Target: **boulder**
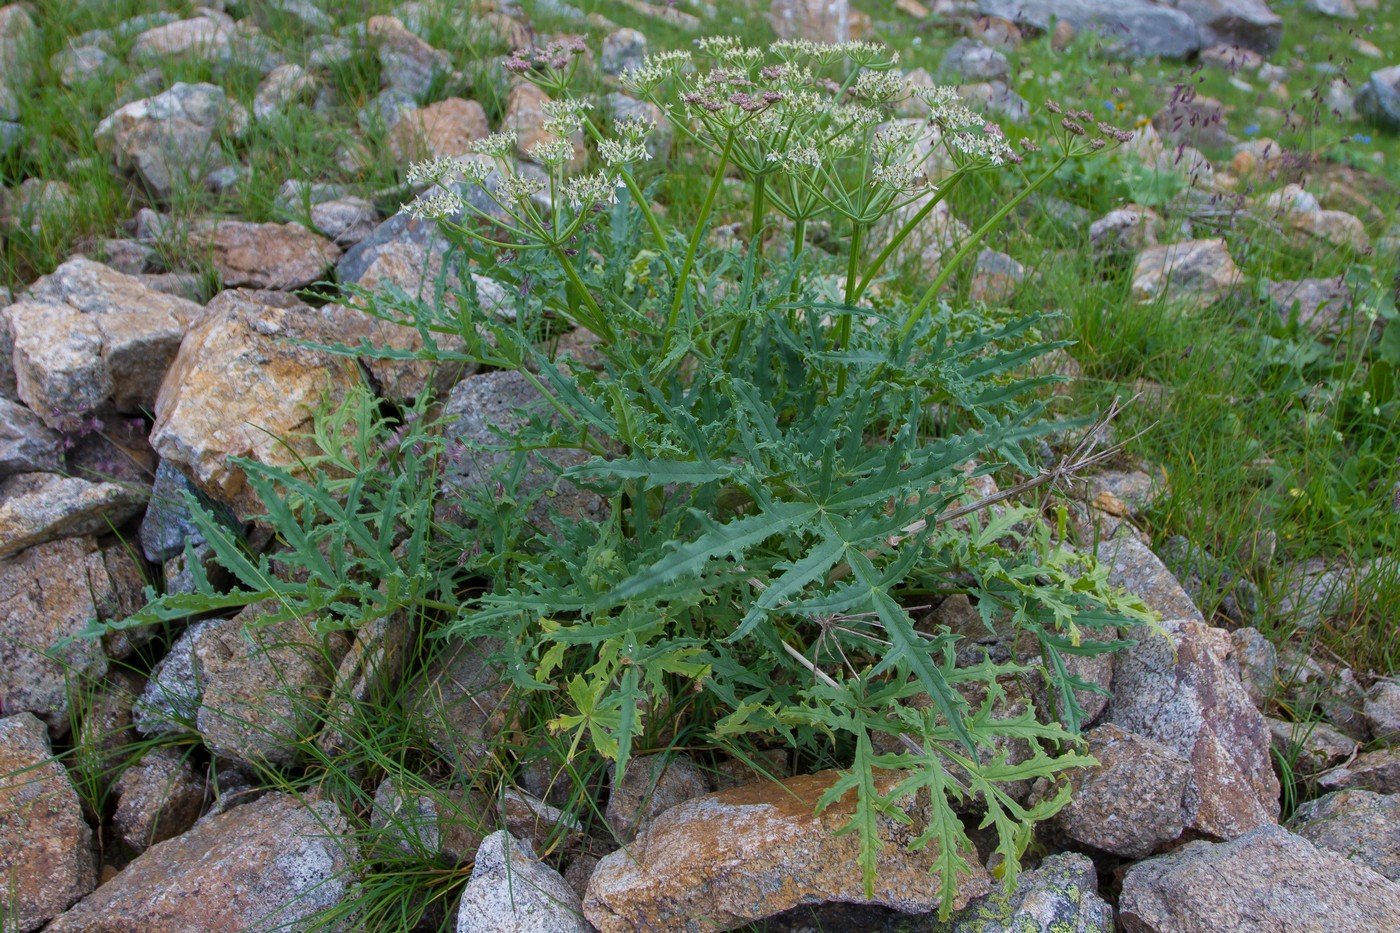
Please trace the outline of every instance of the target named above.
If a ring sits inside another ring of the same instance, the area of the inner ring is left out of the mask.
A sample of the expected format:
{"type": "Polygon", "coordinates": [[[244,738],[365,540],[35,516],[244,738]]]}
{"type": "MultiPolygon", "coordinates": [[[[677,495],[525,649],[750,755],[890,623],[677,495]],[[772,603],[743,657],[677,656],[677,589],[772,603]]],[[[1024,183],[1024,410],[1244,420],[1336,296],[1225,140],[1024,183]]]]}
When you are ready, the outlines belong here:
{"type": "Polygon", "coordinates": [[[1369,869],[1269,824],[1226,843],[1191,842],[1169,854],[1138,863],[1129,869],[1124,879],[1120,901],[1120,920],[1127,933],[1164,933],[1195,930],[1228,930],[1234,933],[1335,933],[1340,930],[1375,931],[1400,928],[1400,886],[1369,869]]]}
{"type": "Polygon", "coordinates": [[[1109,212],[1089,226],[1089,238],[1096,252],[1107,254],[1134,254],[1148,247],[1156,246],[1162,233],[1163,225],[1161,217],[1152,209],[1135,205],[1129,205],[1109,212]]]}
{"type": "Polygon", "coordinates": [[[471,772],[487,752],[494,736],[506,726],[509,709],[510,684],[487,658],[501,647],[499,643],[489,640],[447,642],[447,644],[407,689],[406,704],[423,727],[433,746],[462,772],[471,772]]]}
{"type": "Polygon", "coordinates": [[[957,41],[945,53],[940,66],[941,75],[954,81],[985,81],[1005,77],[1009,72],[1009,64],[1005,56],[995,49],[976,40],[963,38],[957,41]]]}
{"type": "MultiPolygon", "coordinates": [[[[860,864],[860,842],[856,833],[835,834],[851,818],[855,796],[850,793],[818,815],[813,812],[819,798],[838,778],[837,772],[822,772],[777,783],[761,782],[692,799],[661,813],[628,847],[604,857],[592,875],[584,903],[585,917],[603,933],[648,929],[718,931],[733,929],[801,905],[830,902],[873,903],[912,913],[926,913],[938,907],[937,853],[932,846],[912,853],[905,846],[927,827],[928,811],[914,799],[905,802],[899,820],[892,815],[879,816],[881,841],[872,898],[865,895],[860,864]]],[[[955,910],[990,890],[989,876],[975,860],[970,871],[958,877],[955,910]]],[[[887,793],[903,775],[883,772],[876,779],[877,791],[887,793]]]]}
{"type": "Polygon", "coordinates": [[[1187,14],[1197,25],[1202,46],[1231,45],[1249,49],[1267,58],[1278,50],[1282,38],[1283,19],[1271,10],[1265,0],[1168,0],[1169,4],[1187,14]]]}
{"type": "Polygon", "coordinates": [[[396,122],[389,134],[389,149],[396,159],[404,162],[438,158],[455,158],[469,153],[474,142],[489,136],[490,126],[483,108],[477,101],[458,98],[449,98],[406,114],[396,122]]]}
{"type": "Polygon", "coordinates": [[[154,747],[120,775],[113,788],[117,798],[117,806],[113,819],[119,838],[135,853],[143,852],[152,845],[176,837],[190,829],[198,820],[205,801],[205,788],[202,776],[197,774],[189,759],[188,752],[176,747],[154,747]]]}
{"type": "Polygon", "coordinates": [[[190,248],[206,251],[226,288],[242,287],[285,291],[301,288],[321,280],[340,257],[341,251],[335,244],[297,223],[280,224],[205,220],[192,225],[189,235],[190,248]]]}
{"type": "Polygon", "coordinates": [[[91,830],[84,819],[80,801],[63,765],[53,758],[44,724],[28,713],[20,713],[0,719],[0,879],[0,912],[7,929],[31,933],[94,889],[96,882],[91,830]]]}
{"type": "Polygon", "coordinates": [[[1400,131],[1400,64],[1373,72],[1358,91],[1355,98],[1355,106],[1358,113],[1371,122],[1391,131],[1400,131]]]}
{"type": "Polygon", "coordinates": [[[194,647],[205,631],[219,624],[220,620],[207,620],[194,623],[179,636],[161,661],[156,664],[141,695],[132,708],[133,722],[137,732],[149,737],[194,732],[202,690],[195,663],[194,647]]]}
{"type": "Polygon", "coordinates": [[[1353,757],[1359,748],[1356,741],[1328,724],[1320,721],[1290,722],[1267,719],[1275,753],[1288,764],[1295,778],[1311,778],[1353,757]]]}
{"type": "Polygon", "coordinates": [[[1369,726],[1372,737],[1381,742],[1388,744],[1400,743],[1400,681],[1394,678],[1383,678],[1377,680],[1368,691],[1363,705],[1362,714],[1369,726]]]}
{"type": "Polygon", "coordinates": [[[139,35],[131,49],[132,60],[137,63],[153,64],[174,58],[185,57],[215,60],[227,49],[234,33],[234,21],[227,15],[210,10],[207,14],[154,26],[139,35]]]}
{"type": "Polygon", "coordinates": [[[471,876],[462,894],[457,916],[456,933],[590,933],[591,928],[583,918],[579,897],[559,874],[538,859],[530,845],[501,830],[487,837],[476,852],[471,876]]]}
{"type": "Polygon", "coordinates": [[[1363,790],[1352,790],[1332,793],[1302,804],[1288,821],[1288,828],[1320,849],[1328,850],[1370,869],[1392,881],[1400,881],[1400,795],[1383,795],[1363,790]]]}
{"type": "Polygon", "coordinates": [[[931,933],[1114,933],[1114,909],[1098,894],[1098,882],[1094,863],[1086,856],[1076,853],[1060,853],[1046,857],[1036,869],[1019,874],[1014,892],[996,891],[978,898],[943,922],[934,920],[928,928],[931,933]]]}
{"type": "Polygon", "coordinates": [[[146,678],[127,669],[113,667],[102,682],[96,685],[90,698],[81,705],[81,720],[73,740],[76,763],[86,774],[95,775],[100,794],[104,793],[140,752],[132,747],[139,737],[133,725],[133,707],[145,686],[146,678]]]}
{"type": "Polygon", "coordinates": [[[1314,336],[1329,341],[1341,335],[1352,323],[1352,294],[1344,279],[1340,277],[1333,279],[1310,278],[1301,280],[1269,282],[1266,286],[1266,294],[1280,320],[1287,323],[1296,312],[1298,322],[1314,336]]]}
{"type": "Polygon", "coordinates": [[[648,45],[646,35],[636,29],[622,28],[611,33],[603,39],[599,63],[600,70],[605,74],[616,76],[627,70],[640,67],[647,53],[648,45]]]}
{"type": "Polygon", "coordinates": [[[274,68],[263,80],[258,87],[253,101],[253,118],[259,120],[266,120],[280,113],[288,106],[313,94],[317,86],[316,79],[300,65],[288,63],[274,68]]]}
{"type": "Polygon", "coordinates": [[[247,127],[249,117],[245,109],[229,99],[223,89],[211,84],[189,84],[178,82],[164,92],[126,104],[101,121],[94,134],[99,149],[114,156],[119,167],[134,171],[157,198],[168,198],[179,181],[194,182],[223,165],[223,155],[218,143],[220,136],[240,136],[247,127]]]}
{"type": "MultiPolygon", "coordinates": [[[[313,798],[302,800],[283,793],[272,793],[199,822],[191,831],[153,846],[47,928],[45,933],[189,933],[243,933],[249,929],[310,929],[314,917],[340,905],[354,894],[357,848],[346,821],[333,802],[313,798]]],[[[360,928],[355,919],[340,919],[314,928],[332,933],[347,933],[360,928]]]]}
{"type": "Polygon", "coordinates": [[[385,776],[376,790],[370,818],[371,828],[379,832],[381,842],[387,842],[404,853],[431,858],[440,858],[453,865],[464,864],[471,859],[482,843],[484,834],[494,821],[491,801],[467,790],[407,784],[391,776],[385,776]]]}
{"type": "Polygon", "coordinates": [[[1200,34],[1195,21],[1186,12],[1147,0],[980,0],[977,7],[980,14],[998,17],[1046,31],[1050,30],[1052,18],[1079,33],[1087,30],[1099,34],[1107,47],[1117,55],[1129,57],[1189,58],[1201,47],[1200,34]]]}
{"type": "Polygon", "coordinates": [[[1180,303],[1190,307],[1208,306],[1222,299],[1241,283],[1242,277],[1221,238],[1180,242],[1147,248],[1138,255],[1133,274],[1132,293],[1137,300],[1145,302],[1163,299],[1169,304],[1180,303]]]}

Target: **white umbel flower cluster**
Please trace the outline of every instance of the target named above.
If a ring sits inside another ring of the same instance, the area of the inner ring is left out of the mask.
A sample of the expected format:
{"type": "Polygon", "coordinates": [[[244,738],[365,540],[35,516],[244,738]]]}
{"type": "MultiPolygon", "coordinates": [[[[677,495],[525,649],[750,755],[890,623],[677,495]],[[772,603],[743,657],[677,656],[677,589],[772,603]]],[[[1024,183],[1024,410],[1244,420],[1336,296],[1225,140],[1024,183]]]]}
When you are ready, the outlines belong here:
{"type": "Polygon", "coordinates": [[[571,206],[577,211],[585,210],[594,204],[604,202],[613,204],[617,202],[616,190],[624,186],[620,176],[603,171],[592,174],[572,177],[565,183],[564,194],[571,206]]]}
{"type": "Polygon", "coordinates": [[[460,196],[453,192],[440,188],[436,188],[410,203],[401,205],[401,210],[416,218],[438,221],[452,219],[461,214],[465,206],[460,196]]]}
{"type": "Polygon", "coordinates": [[[492,134],[483,139],[477,141],[471,146],[474,152],[497,158],[509,158],[515,153],[518,143],[517,134],[513,131],[492,134]]]}
{"type": "Polygon", "coordinates": [[[642,142],[624,139],[604,139],[599,141],[597,148],[600,159],[608,166],[615,166],[631,164],[647,160],[651,157],[646,145],[642,142]]]}

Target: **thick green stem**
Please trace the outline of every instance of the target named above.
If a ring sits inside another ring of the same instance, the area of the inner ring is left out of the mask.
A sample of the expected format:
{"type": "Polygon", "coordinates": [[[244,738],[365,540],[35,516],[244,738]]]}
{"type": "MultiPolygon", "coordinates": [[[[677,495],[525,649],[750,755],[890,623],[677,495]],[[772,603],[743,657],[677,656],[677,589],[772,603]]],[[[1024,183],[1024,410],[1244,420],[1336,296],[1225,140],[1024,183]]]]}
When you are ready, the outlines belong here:
{"type": "Polygon", "coordinates": [[[960,171],[945,181],[943,185],[891,239],[876,257],[858,284],[853,297],[858,300],[883,268],[890,257],[928,215],[947,197],[963,178],[964,174],[960,171]]]}
{"type": "Polygon", "coordinates": [[[928,309],[953,271],[984,238],[995,227],[1013,210],[1054,175],[1068,160],[1068,155],[1061,155],[1050,168],[1003,206],[968,238],[954,256],[944,264],[940,272],[911,313],[898,334],[901,339],[908,336],[928,309]]]}
{"type": "Polygon", "coordinates": [[[761,256],[762,250],[762,233],[763,219],[766,209],[766,175],[758,175],[755,179],[750,227],[750,248],[757,251],[761,256]]]}
{"type": "Polygon", "coordinates": [[[580,296],[582,301],[589,311],[592,320],[582,319],[578,322],[609,344],[616,343],[617,336],[606,316],[591,294],[569,258],[562,248],[556,247],[554,250],[556,257],[580,296]]]}
{"type": "Polygon", "coordinates": [[[731,131],[726,137],[726,141],[717,167],[696,221],[690,240],[682,268],[675,285],[675,295],[664,338],[663,355],[669,350],[672,336],[678,324],[690,275],[693,270],[698,249],[709,216],[721,186],[734,140],[734,135],[731,131]]]}
{"type": "MultiPolygon", "coordinates": [[[[857,223],[853,226],[845,290],[845,302],[848,306],[853,305],[859,259],[866,225],[857,223]]],[[[848,348],[852,328],[853,310],[849,307],[843,313],[837,325],[836,349],[841,352],[848,348]]],[[[845,390],[847,379],[847,365],[843,362],[838,366],[837,389],[838,395],[845,390]]]]}

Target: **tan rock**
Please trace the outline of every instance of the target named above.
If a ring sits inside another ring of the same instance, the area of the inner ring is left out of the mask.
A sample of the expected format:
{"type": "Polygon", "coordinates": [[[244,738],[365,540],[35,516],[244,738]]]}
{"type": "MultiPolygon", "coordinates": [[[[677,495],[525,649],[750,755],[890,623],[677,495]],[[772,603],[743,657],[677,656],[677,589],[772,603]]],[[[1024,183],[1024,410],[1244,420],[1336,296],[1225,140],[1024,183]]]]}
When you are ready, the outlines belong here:
{"type": "MultiPolygon", "coordinates": [[[[524,82],[520,82],[512,86],[507,96],[501,130],[514,130],[517,135],[517,151],[521,158],[530,159],[532,149],[535,145],[558,139],[555,135],[545,130],[543,124],[548,118],[543,108],[551,99],[535,85],[524,82]]],[[[587,155],[581,130],[571,138],[574,154],[569,166],[580,167],[586,162],[587,155]]]]}
{"type": "Polygon", "coordinates": [[[316,79],[300,65],[289,63],[274,68],[259,85],[254,99],[253,115],[255,119],[264,120],[280,112],[289,105],[312,94],[317,86],[316,79]]]}
{"type": "Polygon", "coordinates": [[[687,800],[707,794],[709,788],[703,772],[685,755],[653,754],[634,758],[627,765],[623,778],[619,782],[614,766],[612,787],[606,811],[606,820],[619,840],[625,843],[631,842],[640,828],[665,811],[687,800]]]}
{"type": "Polygon", "coordinates": [[[313,444],[303,435],[310,431],[313,415],[323,400],[335,406],[361,379],[353,360],[293,345],[290,338],[333,342],[340,339],[311,308],[273,308],[263,297],[227,292],[211,301],[208,314],[188,333],[159,393],[151,442],[158,455],[179,464],[209,496],[232,506],[243,518],[263,512],[241,469],[227,461],[230,456],[248,457],[269,465],[294,466],[299,457],[313,453],[313,444]]]}
{"type": "Polygon", "coordinates": [[[204,782],[191,765],[187,751],[177,747],[163,746],[153,748],[123,773],[114,786],[118,801],[114,822],[122,841],[134,852],[143,852],[152,845],[175,837],[189,830],[199,818],[205,799],[204,782]]]}
{"type": "Polygon", "coordinates": [[[779,39],[808,39],[821,42],[838,43],[853,39],[851,19],[852,11],[848,0],[778,0],[769,5],[768,19],[779,39]]]}
{"type": "MultiPolygon", "coordinates": [[[[343,817],[333,802],[313,799],[303,802],[286,794],[274,793],[207,819],[188,832],[150,848],[104,885],[48,927],[46,933],[238,933],[254,929],[308,929],[310,917],[337,905],[350,896],[355,879],[350,869],[359,854],[343,817]]],[[[351,918],[317,928],[337,933],[359,929],[351,918]]]]}
{"type": "MultiPolygon", "coordinates": [[[[880,821],[882,842],[872,898],[865,897],[859,860],[860,844],[856,834],[834,835],[850,818],[854,806],[852,794],[815,816],[816,800],[837,780],[836,772],[824,772],[775,783],[762,782],[689,800],[660,814],[631,846],[605,857],[592,875],[584,905],[585,917],[603,933],[651,929],[683,931],[726,931],[800,905],[830,902],[875,903],[907,912],[928,912],[938,907],[938,877],[930,875],[936,852],[908,852],[906,844],[924,830],[927,814],[916,803],[905,804],[908,824],[885,816],[880,821]]],[[[956,909],[991,889],[988,874],[975,861],[971,871],[959,879],[956,909]]],[[[876,779],[880,792],[887,792],[902,776],[888,772],[876,779]]]]}
{"type": "Polygon", "coordinates": [[[1135,299],[1146,302],[1163,298],[1169,303],[1179,302],[1191,307],[1202,307],[1215,303],[1239,285],[1243,278],[1221,238],[1182,242],[1148,248],[1138,255],[1133,275],[1132,292],[1135,299]]]}
{"type": "Polygon", "coordinates": [[[147,488],[114,483],[96,483],[52,473],[25,473],[0,481],[0,559],[12,557],[26,548],[58,539],[102,533],[118,527],[141,512],[149,496],[147,488]]]}
{"type": "Polygon", "coordinates": [[[448,98],[407,114],[393,126],[389,136],[389,148],[397,160],[408,161],[431,158],[451,158],[467,154],[471,149],[472,143],[489,135],[490,127],[483,107],[475,101],[458,98],[448,98]]]}
{"type": "Polygon", "coordinates": [[[0,719],[0,880],[0,914],[7,930],[31,933],[92,890],[96,883],[95,865],[91,849],[92,832],[84,820],[79,799],[63,765],[52,757],[44,724],[26,712],[0,719]]]}
{"type": "Polygon", "coordinates": [[[323,278],[342,253],[338,246],[297,223],[259,224],[240,221],[203,221],[194,225],[190,233],[191,247],[209,251],[211,260],[226,287],[246,287],[259,289],[290,290],[304,287],[323,278]]]}
{"type": "Polygon", "coordinates": [[[210,13],[210,15],[179,20],[149,29],[138,37],[132,47],[131,55],[137,62],[155,62],[185,55],[211,59],[221,50],[227,48],[234,32],[234,22],[227,15],[210,13]]]}

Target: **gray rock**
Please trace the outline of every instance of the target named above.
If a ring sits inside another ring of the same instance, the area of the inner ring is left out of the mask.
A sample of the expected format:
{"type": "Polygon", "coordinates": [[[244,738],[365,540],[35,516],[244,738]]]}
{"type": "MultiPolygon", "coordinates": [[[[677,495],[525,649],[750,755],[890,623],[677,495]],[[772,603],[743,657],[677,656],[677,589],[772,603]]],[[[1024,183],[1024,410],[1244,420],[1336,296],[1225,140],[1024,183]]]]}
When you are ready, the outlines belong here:
{"type": "Polygon", "coordinates": [[[137,762],[123,772],[114,787],[118,803],[113,819],[119,836],[133,852],[140,853],[155,844],[175,837],[189,830],[198,820],[205,801],[204,781],[191,765],[188,752],[177,747],[162,746],[151,749],[137,762]]]}
{"type": "Polygon", "coordinates": [[[1358,113],[1369,121],[1392,131],[1400,131],[1400,64],[1373,72],[1368,79],[1356,93],[1355,106],[1358,113]]]}
{"type": "Polygon", "coordinates": [[[670,755],[660,753],[632,758],[620,782],[614,765],[612,787],[606,811],[606,820],[618,839],[625,844],[630,843],[649,820],[675,805],[710,792],[704,773],[684,754],[670,755]]]}
{"type": "Polygon", "coordinates": [[[500,643],[488,639],[475,642],[459,641],[448,645],[408,688],[407,705],[422,724],[434,747],[463,772],[470,772],[487,751],[493,738],[507,724],[509,687],[501,672],[488,661],[489,656],[500,649],[500,643]]]}
{"type": "Polygon", "coordinates": [[[278,66],[269,72],[257,89],[253,104],[253,117],[257,120],[265,120],[281,112],[291,104],[312,94],[317,85],[315,78],[299,65],[289,63],[278,66]]]}
{"type": "Polygon", "coordinates": [[[960,95],[972,105],[999,119],[1021,124],[1029,123],[1031,112],[1030,104],[1018,94],[1003,80],[994,80],[989,82],[981,82],[960,85],[958,89],[960,95]]]}
{"type": "Polygon", "coordinates": [[[1329,850],[1370,869],[1392,881],[1400,881],[1400,796],[1378,794],[1361,789],[1328,794],[1302,804],[1287,823],[1288,828],[1321,849],[1329,850]]]}
{"type": "Polygon", "coordinates": [[[628,69],[640,67],[647,52],[647,37],[636,29],[624,28],[609,34],[603,41],[599,62],[600,69],[604,74],[616,76],[628,69]]]}
{"type": "Polygon", "coordinates": [[[1162,933],[1193,930],[1228,930],[1234,933],[1334,933],[1341,930],[1374,931],[1400,928],[1400,886],[1376,873],[1275,826],[1264,826],[1226,843],[1191,842],[1171,853],[1136,864],[1125,875],[1120,902],[1120,920],[1127,933],[1162,933]]]}
{"type": "Polygon", "coordinates": [[[115,483],[96,483],[52,473],[21,473],[0,481],[0,559],[13,557],[25,549],[58,539],[104,533],[123,524],[143,510],[148,497],[148,489],[115,483]]]}
{"type": "Polygon", "coordinates": [[[1089,753],[1100,762],[1098,766],[1074,771],[1070,773],[1071,802],[1052,819],[1056,830],[1075,842],[1130,859],[1140,859],[1178,838],[1183,830],[1183,802],[1191,771],[1190,763],[1173,748],[1107,723],[1084,733],[1089,753]]]}
{"type": "Polygon", "coordinates": [[[945,53],[940,66],[940,73],[945,77],[959,79],[963,81],[986,81],[1005,77],[1009,71],[1009,64],[1005,56],[995,49],[975,40],[965,38],[957,41],[945,53]]]}
{"type": "Polygon", "coordinates": [[[417,109],[417,101],[413,94],[404,89],[391,86],[383,90],[367,104],[357,112],[357,123],[364,133],[387,132],[393,129],[403,117],[417,109]]]}
{"type": "Polygon", "coordinates": [[[1162,559],[1194,601],[1200,604],[1213,599],[1219,600],[1215,611],[1237,625],[1246,625],[1255,621],[1263,602],[1262,596],[1253,581],[1238,573],[1230,563],[1219,559],[1203,548],[1194,544],[1184,536],[1176,535],[1163,542],[1160,549],[1162,559]]]}
{"type": "Polygon", "coordinates": [[[42,472],[59,472],[62,468],[62,437],[48,428],[36,414],[19,403],[0,397],[0,479],[19,473],[42,472]]]}
{"type": "Polygon", "coordinates": [[[1378,741],[1388,744],[1400,743],[1400,683],[1392,678],[1383,678],[1376,681],[1368,692],[1362,710],[1363,716],[1368,720],[1372,737],[1378,741]]]}
{"type": "Polygon", "coordinates": [[[1336,18],[1353,19],[1357,18],[1357,10],[1352,0],[1305,0],[1304,7],[1313,12],[1336,18]]]}
{"type": "Polygon", "coordinates": [[[195,622],[174,643],[166,655],[154,668],[142,694],[133,707],[133,719],[136,730],[148,737],[194,732],[202,690],[194,655],[194,646],[205,631],[219,624],[219,619],[195,622]]]}
{"type": "Polygon", "coordinates": [[[328,15],[310,0],[266,0],[267,7],[287,17],[295,19],[309,32],[329,32],[333,27],[333,23],[328,15]]]}
{"type": "Polygon", "coordinates": [[[1157,245],[1162,232],[1162,219],[1155,211],[1135,204],[1112,211],[1092,223],[1089,228],[1090,241],[1097,252],[1108,254],[1134,254],[1144,248],[1157,245]]]}
{"type": "Polygon", "coordinates": [[[848,0],[777,0],[768,5],[768,19],[779,39],[807,39],[820,42],[839,43],[852,39],[852,12],[848,0]]]}
{"type": "Polygon", "coordinates": [[[326,726],[317,740],[318,747],[329,757],[343,754],[353,740],[345,728],[356,721],[356,712],[368,705],[385,703],[398,687],[407,661],[414,628],[408,613],[400,612],[388,617],[380,617],[359,626],[353,643],[338,667],[325,716],[326,726]]]}
{"type": "Polygon", "coordinates": [[[1247,692],[1258,708],[1263,709],[1278,687],[1278,660],[1277,651],[1272,642],[1255,628],[1243,627],[1232,632],[1231,637],[1234,644],[1234,656],[1240,667],[1242,682],[1247,692]]]}
{"type": "Polygon", "coordinates": [[[1112,540],[1098,542],[1096,557],[1109,569],[1109,582],[1139,596],[1149,608],[1161,614],[1164,619],[1192,619],[1204,622],[1204,616],[1177,579],[1131,527],[1123,527],[1112,540]]]}
{"type": "Polygon", "coordinates": [[[157,25],[141,33],[134,42],[131,51],[131,58],[135,63],[153,64],[170,59],[183,57],[217,62],[226,52],[234,36],[235,28],[232,18],[212,10],[206,10],[204,15],[157,25]]]}
{"type": "Polygon", "coordinates": [[[332,801],[273,793],[204,820],[184,834],[151,847],[113,878],[48,927],[45,933],[92,933],[99,930],[140,930],[144,933],[233,933],[250,930],[318,929],[331,933],[349,933],[362,928],[353,914],[323,925],[311,919],[353,897],[358,848],[338,807],[332,801]]]}
{"type": "Polygon", "coordinates": [[[1201,46],[1233,45],[1252,50],[1265,57],[1272,55],[1279,48],[1283,31],[1283,20],[1270,9],[1265,0],[1169,0],[1170,4],[1190,16],[1199,28],[1201,46]]]}
{"type": "MultiPolygon", "coordinates": [[[[96,883],[91,831],[84,819],[81,804],[63,764],[53,757],[44,724],[26,712],[0,719],[0,876],[6,880],[0,888],[0,913],[8,930],[32,933],[91,891],[96,883]]],[[[0,28],[5,22],[0,8],[0,28]]]]}
{"type": "Polygon", "coordinates": [[[1268,719],[1275,754],[1288,764],[1295,778],[1310,778],[1354,756],[1358,748],[1358,742],[1328,724],[1320,721],[1292,722],[1268,719]]]}
{"type": "Polygon", "coordinates": [[[1008,894],[999,890],[975,900],[944,922],[934,921],[929,933],[1114,933],[1114,909],[1100,896],[1094,863],[1082,854],[1065,852],[1045,857],[1037,868],[1019,875],[1014,893],[1008,894]]]}
{"type": "Polygon", "coordinates": [[[335,271],[339,282],[346,284],[358,284],[381,253],[392,244],[409,243],[423,247],[427,250],[445,249],[447,244],[435,222],[414,218],[406,213],[397,213],[379,224],[369,235],[347,250],[341,258],[335,271]]]}
{"type": "Polygon", "coordinates": [[[379,223],[379,213],[371,202],[363,198],[350,196],[320,203],[311,207],[309,217],[312,227],[322,235],[330,239],[338,248],[345,249],[359,243],[372,234],[379,223]]]}
{"type": "Polygon", "coordinates": [[[210,512],[233,532],[241,534],[234,516],[226,507],[208,498],[175,466],[167,460],[158,465],[149,503],[139,531],[141,546],[146,559],[154,563],[162,563],[183,553],[186,540],[198,546],[206,542],[184,498],[186,494],[192,495],[204,510],[210,512]]]}
{"type": "Polygon", "coordinates": [[[1159,299],[1193,308],[1211,305],[1225,297],[1241,283],[1243,276],[1236,266],[1222,239],[1184,241],[1148,248],[1138,255],[1133,274],[1132,293],[1137,300],[1147,302],[1159,299]]]}
{"type": "Polygon", "coordinates": [[[50,69],[59,73],[61,84],[70,89],[75,89],[92,80],[105,78],[119,66],[119,62],[103,48],[96,46],[80,46],[63,49],[50,58],[50,69]]]}
{"type": "Polygon", "coordinates": [[[493,819],[491,802],[468,791],[413,784],[409,786],[391,776],[385,776],[376,790],[370,821],[371,828],[379,832],[381,841],[386,841],[405,853],[431,858],[440,858],[454,865],[463,864],[473,857],[493,819]]]}
{"type": "Polygon", "coordinates": [[[580,898],[557,872],[538,860],[530,845],[501,830],[487,837],[476,852],[472,874],[462,894],[457,916],[456,933],[588,933],[593,929],[583,918],[580,898]]]}
{"type": "Polygon", "coordinates": [[[1321,775],[1318,780],[1320,786],[1328,790],[1345,790],[1356,789],[1369,790],[1379,794],[1392,795],[1400,794],[1400,747],[1377,750],[1361,754],[1344,766],[1335,768],[1321,775]]]}
{"type": "Polygon", "coordinates": [[[1352,294],[1343,277],[1329,279],[1310,279],[1270,282],[1266,286],[1266,293],[1281,321],[1288,322],[1296,311],[1298,322],[1316,337],[1330,341],[1345,331],[1352,321],[1352,294]]]}
{"type": "Polygon", "coordinates": [[[1092,31],[1102,36],[1107,46],[1120,55],[1134,57],[1160,56],[1170,58],[1188,58],[1201,47],[1199,31],[1195,22],[1187,13],[1145,0],[980,0],[978,7],[980,13],[1034,26],[1041,31],[1050,30],[1052,17],[1069,24],[1075,32],[1092,31]]]}
{"type": "Polygon", "coordinates": [[[417,100],[423,100],[435,82],[452,75],[451,60],[446,53],[433,47],[407,30],[399,19],[391,16],[373,16],[366,22],[366,34],[376,47],[380,65],[381,79],[385,86],[406,91],[417,100]]]}
{"type": "Polygon", "coordinates": [[[188,84],[179,82],[162,93],[126,104],[100,122],[94,134],[99,148],[113,155],[119,167],[134,171],[159,199],[169,197],[179,179],[194,183],[222,164],[223,156],[218,141],[222,136],[240,136],[248,124],[248,114],[240,105],[230,100],[222,89],[212,84],[188,84]]]}
{"type": "Polygon", "coordinates": [[[119,667],[109,670],[106,678],[95,687],[91,699],[83,703],[80,712],[82,717],[73,739],[76,762],[89,774],[98,775],[99,788],[103,793],[140,752],[131,747],[139,738],[133,726],[133,707],[145,686],[145,677],[119,667]]]}

